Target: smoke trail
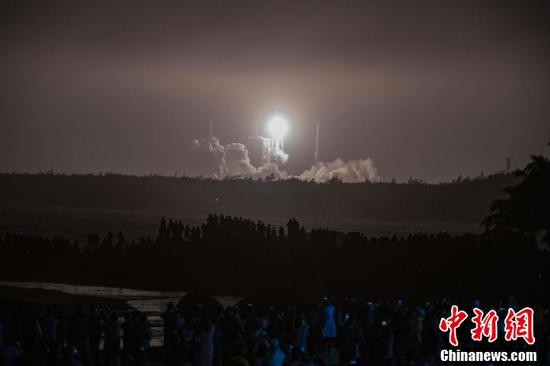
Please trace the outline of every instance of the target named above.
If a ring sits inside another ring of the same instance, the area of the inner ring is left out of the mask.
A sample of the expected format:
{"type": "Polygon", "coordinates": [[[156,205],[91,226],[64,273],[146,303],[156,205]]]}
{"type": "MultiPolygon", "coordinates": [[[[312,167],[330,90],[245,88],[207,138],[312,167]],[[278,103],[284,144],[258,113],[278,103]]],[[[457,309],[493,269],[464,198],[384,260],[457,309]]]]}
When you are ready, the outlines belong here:
{"type": "Polygon", "coordinates": [[[345,161],[341,159],[337,159],[332,162],[320,162],[313,164],[311,168],[303,172],[298,178],[307,181],[312,181],[320,183],[329,181],[332,179],[337,179],[345,183],[377,182],[380,181],[380,176],[371,158],[366,159],[345,161]]]}
{"type": "Polygon", "coordinates": [[[281,146],[273,143],[272,139],[260,136],[253,139],[260,141],[262,149],[261,165],[256,167],[252,164],[247,147],[241,143],[231,143],[223,146],[218,139],[212,135],[206,138],[193,140],[191,150],[195,164],[195,174],[201,176],[214,179],[237,178],[248,179],[271,179],[275,180],[291,178],[321,183],[336,179],[346,183],[376,182],[380,181],[380,177],[372,159],[365,159],[345,161],[338,159],[331,162],[317,162],[298,176],[293,176],[280,169],[280,165],[285,163],[288,159],[288,154],[282,150],[281,146]]]}
{"type": "Polygon", "coordinates": [[[258,136],[257,139],[261,142],[262,146],[262,161],[264,164],[271,163],[280,164],[284,164],[288,161],[289,155],[283,150],[282,143],[280,140],[258,136]]]}
{"type": "Polygon", "coordinates": [[[241,143],[231,143],[224,146],[220,142],[215,136],[210,136],[206,138],[193,140],[191,147],[196,175],[214,179],[222,179],[230,177],[234,178],[271,179],[282,179],[288,176],[286,172],[279,169],[279,165],[288,160],[288,155],[281,150],[273,151],[270,139],[263,137],[257,137],[262,145],[262,150],[261,165],[256,167],[252,164],[249,156],[249,152],[245,145],[241,143]]]}

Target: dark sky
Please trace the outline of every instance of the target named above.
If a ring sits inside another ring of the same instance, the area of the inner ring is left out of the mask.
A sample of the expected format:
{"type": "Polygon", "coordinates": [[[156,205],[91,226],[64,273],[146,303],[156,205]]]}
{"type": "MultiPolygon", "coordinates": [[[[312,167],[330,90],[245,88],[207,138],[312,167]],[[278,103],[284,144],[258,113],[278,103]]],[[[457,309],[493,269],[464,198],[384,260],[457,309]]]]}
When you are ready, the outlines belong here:
{"type": "Polygon", "coordinates": [[[525,163],[530,153],[543,153],[550,138],[550,5],[540,1],[319,1],[196,1],[36,1],[6,0],[1,5],[0,108],[0,171],[41,171],[90,172],[109,171],[140,174],[152,172],[167,174],[188,172],[188,147],[191,139],[208,134],[208,120],[215,120],[217,136],[224,142],[249,142],[248,137],[264,132],[264,117],[273,110],[283,110],[292,117],[292,130],[285,142],[290,158],[284,169],[297,175],[312,164],[315,122],[321,125],[321,160],[372,158],[383,179],[417,177],[430,181],[451,180],[460,174],[471,175],[503,169],[508,155],[516,168],[525,163]]]}

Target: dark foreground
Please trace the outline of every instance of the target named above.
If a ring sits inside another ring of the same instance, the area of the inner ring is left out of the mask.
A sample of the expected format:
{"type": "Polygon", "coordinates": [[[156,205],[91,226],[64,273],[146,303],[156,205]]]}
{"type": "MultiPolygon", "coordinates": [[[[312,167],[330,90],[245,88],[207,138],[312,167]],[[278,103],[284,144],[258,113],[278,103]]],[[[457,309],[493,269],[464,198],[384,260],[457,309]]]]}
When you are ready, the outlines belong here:
{"type": "Polygon", "coordinates": [[[139,240],[127,240],[123,232],[103,234],[89,233],[84,243],[58,236],[53,238],[11,233],[0,236],[0,256],[5,260],[0,267],[0,278],[4,280],[72,283],[161,290],[193,290],[237,296],[263,295],[267,288],[280,299],[290,299],[296,303],[309,303],[321,294],[342,297],[350,289],[363,293],[374,299],[403,298],[416,299],[451,297],[468,299],[474,296],[492,302],[513,293],[527,301],[538,302],[546,301],[548,295],[545,284],[550,275],[550,253],[539,248],[534,237],[519,234],[513,231],[498,231],[479,234],[452,235],[442,232],[435,234],[416,233],[403,237],[392,236],[370,237],[361,233],[344,233],[323,229],[306,230],[296,219],[290,219],[284,228],[242,218],[220,215],[209,215],[205,223],[198,226],[185,225],[179,221],[162,219],[155,237],[144,237],[139,240]]]}
{"type": "Polygon", "coordinates": [[[0,347],[3,366],[20,365],[189,365],[211,366],[232,365],[248,366],[365,365],[441,365],[439,355],[440,349],[449,349],[448,335],[438,330],[439,319],[448,317],[452,303],[469,312],[474,305],[485,310],[496,309],[503,320],[506,308],[518,309],[525,305],[535,308],[534,328],[537,343],[530,347],[522,340],[506,343],[502,334],[496,342],[473,342],[469,335],[470,326],[466,325],[458,330],[460,350],[536,351],[538,359],[535,365],[548,365],[550,345],[550,307],[532,304],[523,304],[512,297],[493,303],[481,303],[476,300],[466,303],[460,303],[444,298],[429,302],[415,303],[400,301],[367,301],[363,297],[351,294],[336,303],[327,298],[302,306],[269,306],[267,302],[252,304],[245,299],[236,306],[225,309],[205,293],[186,296],[175,306],[169,305],[163,316],[163,347],[151,348],[151,328],[147,315],[107,299],[55,294],[48,291],[33,291],[2,288],[0,292],[0,347]],[[48,300],[62,302],[55,305],[46,304],[48,300]]]}

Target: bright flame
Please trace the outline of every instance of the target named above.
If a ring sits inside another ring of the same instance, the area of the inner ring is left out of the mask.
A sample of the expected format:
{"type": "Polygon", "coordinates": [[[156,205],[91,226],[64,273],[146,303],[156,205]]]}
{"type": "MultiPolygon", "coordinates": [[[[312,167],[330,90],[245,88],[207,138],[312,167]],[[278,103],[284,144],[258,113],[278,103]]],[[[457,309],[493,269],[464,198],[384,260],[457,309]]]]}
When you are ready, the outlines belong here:
{"type": "Polygon", "coordinates": [[[287,133],[288,129],[288,123],[286,119],[280,116],[276,116],[269,120],[268,125],[268,130],[273,139],[282,139],[283,136],[287,133]]]}

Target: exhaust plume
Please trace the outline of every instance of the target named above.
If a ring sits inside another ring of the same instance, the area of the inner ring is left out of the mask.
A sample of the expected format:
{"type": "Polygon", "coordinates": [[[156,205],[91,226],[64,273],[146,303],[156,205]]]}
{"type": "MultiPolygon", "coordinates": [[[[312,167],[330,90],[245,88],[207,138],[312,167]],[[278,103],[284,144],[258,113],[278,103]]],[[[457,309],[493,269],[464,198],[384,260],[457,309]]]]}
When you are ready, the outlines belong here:
{"type": "Polygon", "coordinates": [[[224,146],[220,144],[219,140],[215,136],[211,136],[201,139],[196,139],[192,141],[191,150],[193,154],[194,172],[196,175],[216,179],[221,179],[226,176],[227,170],[225,159],[225,150],[224,146]]]}
{"type": "Polygon", "coordinates": [[[213,135],[213,124],[211,123],[208,137],[193,140],[191,147],[191,153],[195,167],[195,175],[216,179],[234,178],[249,179],[274,179],[274,180],[291,178],[321,183],[336,179],[344,183],[377,182],[381,179],[371,158],[365,159],[345,161],[341,159],[337,159],[331,162],[318,161],[319,147],[319,125],[316,126],[316,136],[314,156],[315,162],[311,167],[298,176],[288,175],[285,171],[280,170],[280,166],[288,161],[289,155],[283,150],[282,143],[273,139],[261,136],[251,138],[260,142],[261,146],[261,165],[253,166],[247,147],[241,143],[230,143],[226,145],[221,144],[219,139],[213,135]]]}
{"type": "Polygon", "coordinates": [[[237,178],[248,179],[282,179],[288,176],[285,171],[280,170],[279,165],[288,160],[288,155],[281,150],[272,150],[271,139],[259,136],[257,139],[262,143],[262,150],[261,165],[257,167],[253,165],[250,159],[249,152],[245,145],[241,143],[230,143],[226,145],[222,145],[216,136],[210,136],[206,138],[193,140],[190,151],[192,155],[195,168],[196,175],[214,179],[237,178]]]}
{"type": "Polygon", "coordinates": [[[262,163],[285,164],[288,160],[289,156],[283,149],[281,144],[273,139],[260,136],[256,138],[261,142],[262,146],[262,163]]]}
{"type": "Polygon", "coordinates": [[[341,159],[337,159],[332,162],[318,162],[313,164],[311,168],[303,172],[299,177],[299,179],[321,183],[329,181],[333,179],[337,179],[345,183],[380,182],[380,176],[371,158],[366,159],[345,161],[341,159]]]}

